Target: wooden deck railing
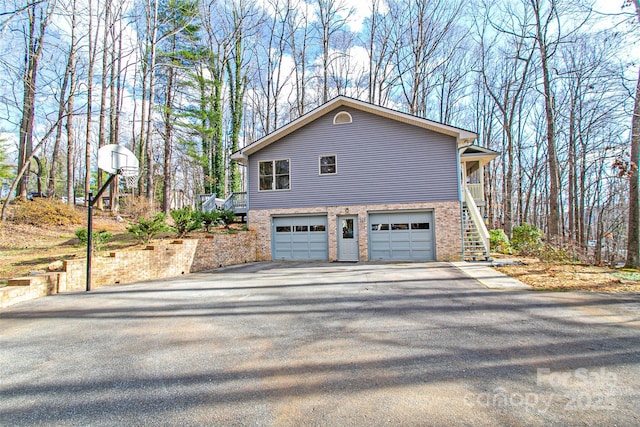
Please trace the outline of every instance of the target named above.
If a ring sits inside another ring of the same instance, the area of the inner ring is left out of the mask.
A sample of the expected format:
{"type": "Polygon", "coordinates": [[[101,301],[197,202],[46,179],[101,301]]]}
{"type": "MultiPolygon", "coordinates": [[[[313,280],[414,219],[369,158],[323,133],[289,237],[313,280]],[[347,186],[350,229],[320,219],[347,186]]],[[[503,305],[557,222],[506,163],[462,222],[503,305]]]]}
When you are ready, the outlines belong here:
{"type": "Polygon", "coordinates": [[[223,209],[232,210],[235,214],[242,213],[247,213],[247,203],[246,192],[234,192],[226,199],[223,205],[223,209]]]}
{"type": "Polygon", "coordinates": [[[466,184],[466,187],[476,203],[480,202],[484,202],[484,199],[483,188],[482,184],[476,183],[478,184],[466,184]]]}

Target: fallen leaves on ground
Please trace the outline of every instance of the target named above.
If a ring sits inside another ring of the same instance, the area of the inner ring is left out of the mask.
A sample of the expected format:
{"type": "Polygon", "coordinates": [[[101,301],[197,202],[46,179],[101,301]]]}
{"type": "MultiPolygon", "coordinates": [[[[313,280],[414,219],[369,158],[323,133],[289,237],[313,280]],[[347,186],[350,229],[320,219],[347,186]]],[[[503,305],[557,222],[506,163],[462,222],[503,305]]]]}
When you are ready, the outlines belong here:
{"type": "Polygon", "coordinates": [[[531,286],[536,290],[567,291],[577,290],[599,292],[640,292],[640,276],[637,272],[578,264],[559,264],[542,262],[537,259],[521,258],[518,264],[493,267],[497,270],[531,286]]]}

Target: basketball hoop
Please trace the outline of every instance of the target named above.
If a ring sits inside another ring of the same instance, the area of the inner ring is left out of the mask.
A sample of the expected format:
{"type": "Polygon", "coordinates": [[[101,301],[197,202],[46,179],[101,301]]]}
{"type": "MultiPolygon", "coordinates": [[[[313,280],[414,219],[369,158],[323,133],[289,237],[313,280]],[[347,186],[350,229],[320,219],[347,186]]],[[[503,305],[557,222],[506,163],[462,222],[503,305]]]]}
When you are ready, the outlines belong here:
{"type": "Polygon", "coordinates": [[[130,190],[134,189],[136,185],[139,178],[139,167],[123,166],[118,170],[118,174],[122,177],[124,181],[125,187],[130,190]]]}
{"type": "Polygon", "coordinates": [[[96,201],[100,199],[105,190],[109,187],[117,176],[123,177],[126,188],[133,189],[137,182],[139,177],[139,161],[135,155],[128,149],[123,146],[116,144],[111,144],[100,147],[98,151],[98,168],[108,173],[109,176],[107,180],[98,191],[94,198],[92,192],[88,192],[87,226],[87,249],[86,292],[91,290],[92,241],[92,226],[93,206],[96,201]]]}

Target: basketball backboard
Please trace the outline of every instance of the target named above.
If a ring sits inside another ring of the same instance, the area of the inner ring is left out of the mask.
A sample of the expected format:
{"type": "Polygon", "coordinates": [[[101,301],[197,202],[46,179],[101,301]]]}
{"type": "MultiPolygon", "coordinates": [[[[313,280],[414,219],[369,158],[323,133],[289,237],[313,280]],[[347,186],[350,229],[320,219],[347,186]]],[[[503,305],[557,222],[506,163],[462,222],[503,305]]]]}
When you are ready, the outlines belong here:
{"type": "Polygon", "coordinates": [[[138,174],[139,162],[136,156],[128,149],[123,146],[115,144],[109,144],[100,148],[98,152],[98,167],[106,172],[113,174],[117,174],[119,170],[124,174],[138,174]]]}

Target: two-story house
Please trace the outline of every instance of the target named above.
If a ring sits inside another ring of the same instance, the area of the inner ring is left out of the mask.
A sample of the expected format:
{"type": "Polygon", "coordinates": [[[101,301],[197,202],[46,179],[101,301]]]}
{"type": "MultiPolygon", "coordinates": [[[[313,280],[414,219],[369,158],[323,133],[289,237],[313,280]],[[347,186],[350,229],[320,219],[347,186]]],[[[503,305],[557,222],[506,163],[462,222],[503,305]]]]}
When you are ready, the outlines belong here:
{"type": "Polygon", "coordinates": [[[346,97],[340,96],[234,153],[232,158],[246,166],[246,198],[248,209],[248,227],[258,233],[259,260],[319,260],[342,261],[387,260],[457,260],[473,257],[488,257],[488,234],[478,205],[483,205],[482,168],[498,153],[473,145],[475,133],[346,97]]]}

